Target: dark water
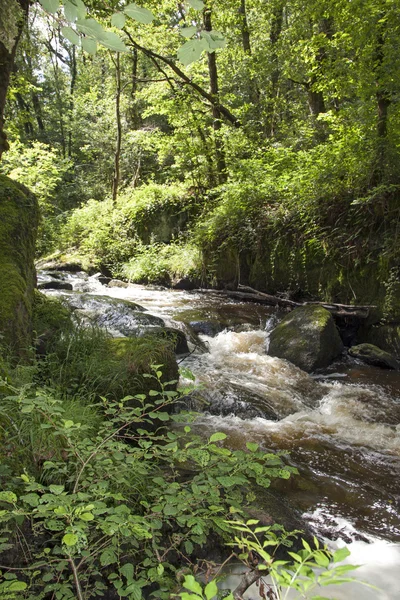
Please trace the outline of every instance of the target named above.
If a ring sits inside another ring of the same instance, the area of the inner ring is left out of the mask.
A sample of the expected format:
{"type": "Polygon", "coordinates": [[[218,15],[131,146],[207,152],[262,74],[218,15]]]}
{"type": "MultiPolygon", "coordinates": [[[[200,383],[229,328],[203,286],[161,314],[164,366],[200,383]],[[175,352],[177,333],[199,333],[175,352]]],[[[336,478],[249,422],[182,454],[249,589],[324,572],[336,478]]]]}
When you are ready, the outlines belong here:
{"type": "MultiPolygon", "coordinates": [[[[333,597],[390,600],[400,597],[400,374],[362,365],[348,357],[313,377],[286,362],[266,355],[269,333],[281,316],[269,307],[223,301],[219,296],[135,286],[127,288],[108,288],[82,274],[66,275],[66,279],[74,285],[74,293],[81,292],[127,300],[136,303],[174,327],[192,323],[194,328],[210,333],[201,337],[209,352],[199,348],[182,363],[196,375],[203,401],[203,411],[196,423],[196,429],[207,434],[221,430],[229,436],[227,442],[231,447],[242,448],[250,440],[269,450],[289,450],[291,463],[298,467],[300,475],[280,484],[278,488],[314,527],[317,532],[338,546],[347,543],[352,552],[351,563],[364,564],[358,575],[381,588],[378,592],[360,586],[335,589],[333,597]]],[[[53,294],[71,296],[71,292],[47,292],[53,294]]],[[[258,598],[256,591],[250,591],[248,598],[258,598]]]]}

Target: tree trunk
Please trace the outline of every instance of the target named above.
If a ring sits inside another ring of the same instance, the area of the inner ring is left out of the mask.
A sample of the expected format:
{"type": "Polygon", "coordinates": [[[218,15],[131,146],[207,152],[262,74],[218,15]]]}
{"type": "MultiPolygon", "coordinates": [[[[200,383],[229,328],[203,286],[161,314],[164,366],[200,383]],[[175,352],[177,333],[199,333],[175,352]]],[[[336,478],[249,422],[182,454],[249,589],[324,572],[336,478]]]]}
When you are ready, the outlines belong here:
{"type": "Polygon", "coordinates": [[[71,81],[70,84],[69,114],[69,121],[68,144],[68,157],[71,158],[72,154],[72,135],[73,123],[74,101],[74,95],[77,76],[76,50],[75,46],[72,46],[69,56],[71,81]]]}
{"type": "Polygon", "coordinates": [[[7,23],[9,32],[15,32],[13,39],[6,45],[0,41],[0,160],[4,151],[8,150],[8,144],[6,135],[4,131],[4,112],[6,101],[7,92],[14,63],[17,46],[22,32],[23,27],[27,17],[29,8],[30,0],[8,0],[10,3],[8,9],[13,2],[15,5],[15,10],[11,9],[11,22],[7,23]]]}
{"type": "MultiPolygon", "coordinates": [[[[252,56],[251,41],[247,18],[246,0],[242,0],[239,9],[241,34],[242,40],[242,45],[244,53],[250,57],[252,56]]],[[[249,77],[249,96],[250,100],[253,105],[258,105],[260,100],[260,92],[259,87],[257,81],[252,72],[250,72],[249,77]]]]}
{"type": "Polygon", "coordinates": [[[281,35],[283,23],[283,10],[284,6],[282,0],[279,0],[273,9],[270,34],[269,38],[271,49],[271,56],[270,60],[272,69],[271,70],[271,81],[270,96],[267,105],[267,126],[269,135],[272,137],[276,134],[276,109],[278,93],[280,72],[277,45],[281,35]]]}
{"type": "Polygon", "coordinates": [[[112,197],[113,205],[116,204],[120,179],[120,160],[122,137],[121,108],[120,110],[121,90],[121,79],[120,58],[120,54],[117,52],[116,59],[114,62],[116,71],[116,100],[115,106],[116,116],[117,132],[116,145],[114,159],[114,171],[112,187],[112,197]]]}
{"type": "MultiPolygon", "coordinates": [[[[222,141],[219,134],[222,126],[221,115],[219,108],[219,94],[218,73],[217,69],[216,56],[215,52],[208,53],[208,66],[210,85],[210,93],[213,98],[215,98],[215,103],[212,104],[213,128],[214,132],[217,167],[218,177],[219,183],[223,183],[226,179],[226,166],[224,149],[222,141]]],[[[204,27],[206,31],[212,31],[211,9],[206,9],[204,12],[204,27]]]]}
{"type": "Polygon", "coordinates": [[[374,61],[374,66],[376,90],[377,114],[377,123],[376,127],[377,139],[377,148],[374,166],[371,179],[371,185],[375,186],[382,182],[385,170],[386,149],[388,122],[388,113],[392,100],[392,96],[390,92],[382,81],[382,70],[384,67],[385,51],[384,47],[385,43],[385,33],[384,29],[385,25],[384,14],[380,14],[380,19],[376,41],[374,61]]]}

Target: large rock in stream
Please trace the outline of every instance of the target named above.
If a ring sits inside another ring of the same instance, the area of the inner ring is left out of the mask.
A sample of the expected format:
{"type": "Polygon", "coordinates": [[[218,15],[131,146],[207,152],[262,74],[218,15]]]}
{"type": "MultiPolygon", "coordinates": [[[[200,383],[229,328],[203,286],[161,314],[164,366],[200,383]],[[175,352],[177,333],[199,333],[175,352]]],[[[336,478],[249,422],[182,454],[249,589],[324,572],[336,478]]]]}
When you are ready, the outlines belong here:
{"type": "Polygon", "coordinates": [[[34,263],[35,242],[39,217],[38,207],[36,198],[27,188],[5,176],[0,174],[0,279],[1,283],[0,306],[0,343],[15,355],[23,356],[28,354],[28,350],[31,345],[31,321],[34,289],[36,282],[34,263]]]}
{"type": "Polygon", "coordinates": [[[343,350],[343,345],[331,313],[319,305],[306,305],[297,308],[287,315],[271,333],[268,353],[272,356],[288,360],[306,372],[311,372],[319,368],[327,367],[343,350]]]}
{"type": "Polygon", "coordinates": [[[363,361],[368,364],[382,368],[396,370],[400,370],[400,362],[394,358],[391,354],[372,344],[363,343],[349,349],[349,354],[353,357],[363,361]]]}
{"type": "Polygon", "coordinates": [[[113,334],[118,334],[129,337],[130,336],[143,335],[150,328],[154,327],[159,328],[164,326],[163,319],[145,312],[145,309],[139,305],[126,300],[116,299],[106,296],[93,295],[84,293],[77,293],[75,294],[66,294],[62,297],[70,306],[73,309],[78,310],[80,315],[92,324],[108,330],[113,334]]]}

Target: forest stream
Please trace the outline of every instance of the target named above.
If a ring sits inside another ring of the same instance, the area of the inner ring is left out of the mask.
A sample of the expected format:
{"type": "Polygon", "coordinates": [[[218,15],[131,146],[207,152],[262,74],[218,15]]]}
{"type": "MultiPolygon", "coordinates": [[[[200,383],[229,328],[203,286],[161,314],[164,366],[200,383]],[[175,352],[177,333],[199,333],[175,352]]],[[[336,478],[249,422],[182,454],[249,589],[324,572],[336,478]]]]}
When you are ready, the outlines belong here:
{"type": "MultiPolygon", "coordinates": [[[[322,372],[311,376],[285,361],[266,355],[269,333],[282,316],[274,308],[225,300],[215,295],[133,285],[126,287],[109,287],[83,273],[63,273],[62,278],[73,286],[73,291],[45,290],[47,294],[65,298],[71,305],[77,294],[84,292],[87,312],[93,314],[98,296],[138,303],[152,315],[162,318],[166,325],[182,329],[190,323],[196,327],[202,343],[198,348],[189,342],[192,352],[180,364],[192,371],[200,388],[194,408],[202,410],[193,427],[196,431],[208,435],[218,430],[228,434],[227,444],[233,448],[245,448],[246,441],[256,441],[264,450],[289,451],[288,460],[298,468],[299,475],[279,484],[278,489],[320,538],[325,538],[332,547],[347,544],[351,552],[350,563],[363,565],[357,572],[357,577],[378,587],[379,591],[356,584],[347,584],[330,591],[335,598],[393,600],[400,597],[400,485],[400,373],[364,365],[347,356],[322,372]]],[[[246,598],[259,598],[256,588],[247,591],[246,598]]],[[[51,280],[51,273],[41,272],[38,281],[51,280]]]]}

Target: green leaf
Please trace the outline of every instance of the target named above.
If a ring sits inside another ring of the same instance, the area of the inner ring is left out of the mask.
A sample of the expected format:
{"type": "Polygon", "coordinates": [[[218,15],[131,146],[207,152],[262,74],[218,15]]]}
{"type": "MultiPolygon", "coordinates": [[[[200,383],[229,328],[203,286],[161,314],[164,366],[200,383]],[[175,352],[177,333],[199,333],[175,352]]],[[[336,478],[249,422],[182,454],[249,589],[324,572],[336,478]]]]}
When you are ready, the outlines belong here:
{"type": "Polygon", "coordinates": [[[130,599],[133,600],[142,600],[142,592],[140,587],[138,583],[134,582],[132,582],[125,590],[124,595],[129,595],[130,599]]]}
{"type": "Polygon", "coordinates": [[[207,42],[209,51],[213,51],[219,48],[224,48],[226,45],[226,41],[224,37],[220,32],[216,31],[209,31],[211,32],[201,31],[201,37],[207,42]]]}
{"type": "Polygon", "coordinates": [[[183,587],[196,594],[200,594],[200,598],[202,595],[202,588],[200,584],[196,581],[193,575],[187,575],[183,583],[183,587]]]}
{"type": "Polygon", "coordinates": [[[204,9],[205,7],[205,5],[203,1],[201,0],[188,0],[188,4],[194,9],[199,11],[204,9]]]}
{"type": "Polygon", "coordinates": [[[164,566],[161,564],[160,563],[157,567],[157,572],[159,576],[162,576],[164,572],[164,566]]]}
{"type": "Polygon", "coordinates": [[[188,539],[184,544],[186,553],[189,555],[190,555],[193,553],[194,547],[192,543],[188,539]]]}
{"type": "Polygon", "coordinates": [[[39,502],[39,498],[38,494],[33,493],[29,493],[19,498],[22,500],[26,503],[33,507],[34,507],[38,506],[39,502]]]}
{"type": "Polygon", "coordinates": [[[74,3],[77,8],[78,18],[83,19],[85,18],[87,10],[83,0],[72,0],[73,4],[74,3]]]}
{"type": "Polygon", "coordinates": [[[117,562],[117,556],[113,549],[111,548],[107,548],[101,553],[100,558],[100,562],[102,566],[108,566],[117,562]]]}
{"type": "Polygon", "coordinates": [[[217,584],[216,584],[215,580],[214,580],[207,584],[204,590],[205,595],[207,600],[211,600],[214,596],[217,596],[218,590],[217,584]]]}
{"type": "Polygon", "coordinates": [[[192,37],[197,31],[197,27],[193,26],[189,26],[191,27],[185,27],[180,30],[180,34],[184,37],[188,39],[192,37]]]}
{"type": "Polygon", "coordinates": [[[126,19],[125,15],[121,12],[118,12],[112,15],[111,22],[112,26],[121,29],[125,26],[126,19]]]}
{"type": "Polygon", "coordinates": [[[333,562],[340,562],[344,560],[349,556],[350,556],[350,552],[347,547],[343,547],[335,552],[333,555],[333,562]]]}
{"type": "Polygon", "coordinates": [[[60,6],[60,0],[39,0],[42,6],[47,12],[51,14],[55,14],[58,10],[60,6]]]}
{"type": "Polygon", "coordinates": [[[62,543],[69,547],[72,546],[76,545],[78,538],[75,534],[69,533],[67,534],[65,534],[62,539],[62,543]]]}
{"type": "Polygon", "coordinates": [[[86,522],[92,521],[94,519],[94,515],[92,513],[88,512],[84,513],[82,513],[79,518],[82,520],[86,522]]]}
{"type": "Polygon", "coordinates": [[[120,573],[125,576],[129,584],[133,581],[134,574],[134,571],[133,564],[129,563],[125,563],[120,569],[120,573]]]}
{"type": "Polygon", "coordinates": [[[252,452],[256,452],[258,450],[259,446],[257,443],[249,442],[247,442],[246,445],[247,449],[252,452]]]}
{"type": "Polygon", "coordinates": [[[64,0],[64,14],[66,19],[70,22],[74,22],[78,17],[78,9],[76,5],[74,4],[69,0],[64,0]]]}
{"type": "Polygon", "coordinates": [[[27,584],[25,582],[19,581],[14,581],[7,585],[7,592],[13,592],[22,591],[26,589],[27,588],[27,584]]]}
{"type": "Polygon", "coordinates": [[[101,44],[106,47],[117,52],[126,52],[127,48],[122,40],[116,33],[110,32],[106,32],[100,41],[101,44]]]}
{"type": "Polygon", "coordinates": [[[187,66],[192,63],[199,59],[203,51],[208,49],[208,43],[203,39],[194,39],[190,40],[178,49],[177,55],[180,62],[185,66],[187,66]]]}
{"type": "Polygon", "coordinates": [[[0,501],[5,502],[10,504],[14,504],[16,503],[18,499],[16,495],[12,492],[6,491],[2,492],[0,492],[0,501]]]}
{"type": "MultiPolygon", "coordinates": [[[[68,27],[62,27],[61,30],[62,35],[69,41],[74,45],[77,46],[80,44],[80,38],[78,35],[72,28],[68,27]]],[[[74,425],[73,421],[66,420],[64,423],[65,430],[66,429],[70,428],[74,425]]]]}
{"type": "Polygon", "coordinates": [[[123,9],[124,13],[140,23],[147,24],[151,23],[153,21],[154,17],[153,13],[149,10],[145,8],[137,6],[135,3],[131,3],[123,9]]]}
{"type": "Polygon", "coordinates": [[[97,43],[95,39],[87,37],[81,39],[82,48],[84,51],[90,54],[96,54],[97,48],[97,43]]]}
{"type": "Polygon", "coordinates": [[[227,438],[227,435],[221,432],[215,432],[209,439],[209,443],[211,443],[224,440],[227,438]]]}
{"type": "Polygon", "coordinates": [[[63,485],[57,485],[53,484],[49,486],[49,491],[55,495],[60,495],[64,490],[65,489],[63,485]]]}
{"type": "Polygon", "coordinates": [[[101,41],[107,33],[101,25],[95,19],[91,18],[87,18],[83,19],[77,19],[76,25],[79,31],[85,34],[95,38],[96,40],[101,41]]]}

